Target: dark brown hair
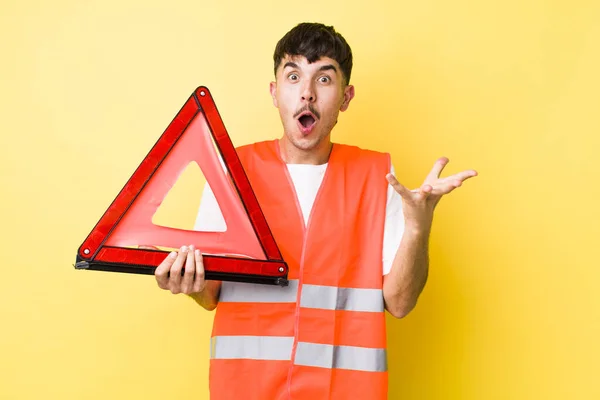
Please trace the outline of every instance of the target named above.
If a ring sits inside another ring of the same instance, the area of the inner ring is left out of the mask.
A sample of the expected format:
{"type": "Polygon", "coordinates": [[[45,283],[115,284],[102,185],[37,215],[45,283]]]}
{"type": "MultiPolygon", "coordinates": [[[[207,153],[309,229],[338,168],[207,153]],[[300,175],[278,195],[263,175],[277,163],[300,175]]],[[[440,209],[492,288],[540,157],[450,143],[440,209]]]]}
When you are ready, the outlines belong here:
{"type": "Polygon", "coordinates": [[[331,26],[327,26],[320,23],[300,23],[287,33],[277,44],[273,55],[275,76],[282,60],[286,55],[291,56],[303,56],[311,63],[316,61],[323,57],[328,57],[336,61],[340,66],[346,84],[349,84],[352,67],[352,55],[351,48],[343,37],[331,26]]]}

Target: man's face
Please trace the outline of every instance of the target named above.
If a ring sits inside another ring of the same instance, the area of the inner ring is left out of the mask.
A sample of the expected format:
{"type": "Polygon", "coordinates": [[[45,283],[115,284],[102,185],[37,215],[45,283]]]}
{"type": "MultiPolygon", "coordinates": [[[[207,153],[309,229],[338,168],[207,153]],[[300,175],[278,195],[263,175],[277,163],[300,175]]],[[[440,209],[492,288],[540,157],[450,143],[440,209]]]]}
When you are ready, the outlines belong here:
{"type": "Polygon", "coordinates": [[[337,122],[339,112],[347,109],[350,101],[354,96],[354,86],[346,85],[339,65],[335,60],[324,57],[310,64],[304,56],[286,56],[278,67],[276,75],[276,82],[271,82],[270,89],[274,104],[278,108],[285,134],[284,138],[297,148],[306,151],[317,149],[321,146],[328,145],[330,132],[337,122]]]}

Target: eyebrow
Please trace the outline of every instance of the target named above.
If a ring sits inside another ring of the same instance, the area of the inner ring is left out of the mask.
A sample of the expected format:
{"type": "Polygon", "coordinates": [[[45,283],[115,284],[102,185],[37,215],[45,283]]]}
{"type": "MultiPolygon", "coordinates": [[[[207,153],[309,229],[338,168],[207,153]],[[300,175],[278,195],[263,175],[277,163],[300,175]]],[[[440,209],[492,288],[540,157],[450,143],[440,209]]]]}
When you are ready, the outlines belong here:
{"type": "MultiPolygon", "coordinates": [[[[337,73],[337,70],[335,66],[331,64],[327,64],[320,67],[318,71],[321,71],[332,70],[337,73]]],[[[289,61],[285,63],[283,69],[289,67],[297,69],[299,69],[299,67],[296,63],[289,61]]]]}
{"type": "Polygon", "coordinates": [[[283,69],[288,68],[286,67],[296,68],[294,69],[299,69],[299,67],[296,63],[288,61],[288,62],[285,63],[283,69]]]}
{"type": "Polygon", "coordinates": [[[332,70],[337,73],[337,70],[335,66],[331,64],[327,64],[329,65],[325,65],[319,68],[319,72],[320,71],[332,70]]]}

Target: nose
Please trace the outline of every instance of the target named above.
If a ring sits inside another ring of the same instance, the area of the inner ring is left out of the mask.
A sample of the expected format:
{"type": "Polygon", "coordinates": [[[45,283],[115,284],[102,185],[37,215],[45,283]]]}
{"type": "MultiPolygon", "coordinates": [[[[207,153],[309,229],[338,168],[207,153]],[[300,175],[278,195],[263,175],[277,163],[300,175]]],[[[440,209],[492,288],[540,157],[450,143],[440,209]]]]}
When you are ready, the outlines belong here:
{"type": "Polygon", "coordinates": [[[302,101],[306,101],[310,103],[315,102],[316,100],[316,93],[311,82],[308,82],[303,86],[301,95],[302,97],[302,101]]]}

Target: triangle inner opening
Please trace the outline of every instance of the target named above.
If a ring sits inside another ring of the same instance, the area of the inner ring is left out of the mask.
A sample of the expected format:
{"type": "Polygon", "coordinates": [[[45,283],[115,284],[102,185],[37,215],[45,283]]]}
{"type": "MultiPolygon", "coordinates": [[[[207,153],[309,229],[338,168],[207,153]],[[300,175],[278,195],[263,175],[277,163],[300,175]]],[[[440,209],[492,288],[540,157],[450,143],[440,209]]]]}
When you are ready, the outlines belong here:
{"type": "Polygon", "coordinates": [[[165,198],[152,217],[152,221],[154,225],[178,229],[211,232],[226,232],[227,226],[218,204],[199,166],[195,161],[191,161],[182,172],[173,186],[169,191],[165,198]]]}

